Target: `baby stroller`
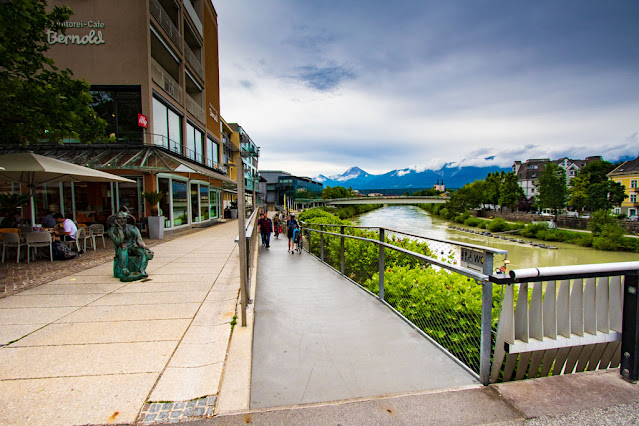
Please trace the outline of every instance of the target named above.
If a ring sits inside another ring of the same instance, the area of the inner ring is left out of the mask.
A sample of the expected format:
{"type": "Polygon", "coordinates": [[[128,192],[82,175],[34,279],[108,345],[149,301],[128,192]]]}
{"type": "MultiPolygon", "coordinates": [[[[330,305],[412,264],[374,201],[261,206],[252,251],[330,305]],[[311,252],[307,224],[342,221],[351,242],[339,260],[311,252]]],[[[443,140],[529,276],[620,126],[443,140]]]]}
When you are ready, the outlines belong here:
{"type": "Polygon", "coordinates": [[[302,253],[303,243],[303,239],[302,234],[300,229],[299,228],[294,231],[294,251],[298,252],[300,254],[302,253]]]}

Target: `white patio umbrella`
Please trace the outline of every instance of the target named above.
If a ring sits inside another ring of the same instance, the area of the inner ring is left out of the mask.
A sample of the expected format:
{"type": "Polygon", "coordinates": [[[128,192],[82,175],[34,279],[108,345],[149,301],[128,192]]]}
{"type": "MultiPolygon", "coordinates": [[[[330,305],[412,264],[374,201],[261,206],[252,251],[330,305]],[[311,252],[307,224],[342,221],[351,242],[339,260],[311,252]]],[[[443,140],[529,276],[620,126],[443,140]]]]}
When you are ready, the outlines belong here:
{"type": "Polygon", "coordinates": [[[134,183],[135,181],[112,174],[92,169],[30,152],[0,155],[0,180],[8,181],[27,185],[30,189],[31,201],[31,210],[32,224],[35,224],[35,212],[34,207],[35,187],[44,183],[76,181],[81,182],[123,182],[134,183]]]}

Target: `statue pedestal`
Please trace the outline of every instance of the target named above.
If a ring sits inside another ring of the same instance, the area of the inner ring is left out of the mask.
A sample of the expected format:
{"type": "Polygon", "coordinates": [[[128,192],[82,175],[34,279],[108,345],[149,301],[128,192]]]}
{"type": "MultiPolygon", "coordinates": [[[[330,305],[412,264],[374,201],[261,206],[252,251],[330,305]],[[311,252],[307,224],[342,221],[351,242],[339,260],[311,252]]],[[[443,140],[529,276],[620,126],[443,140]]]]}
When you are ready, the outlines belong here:
{"type": "Polygon", "coordinates": [[[148,216],[149,236],[150,239],[162,239],[164,236],[164,216],[148,216]]]}

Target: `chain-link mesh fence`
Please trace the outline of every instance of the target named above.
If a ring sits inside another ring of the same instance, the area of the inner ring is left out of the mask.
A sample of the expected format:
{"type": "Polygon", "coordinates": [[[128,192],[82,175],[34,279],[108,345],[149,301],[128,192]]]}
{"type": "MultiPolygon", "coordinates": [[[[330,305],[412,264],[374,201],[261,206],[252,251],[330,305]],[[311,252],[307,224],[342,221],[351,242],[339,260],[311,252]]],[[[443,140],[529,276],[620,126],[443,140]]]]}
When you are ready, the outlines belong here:
{"type": "MultiPolygon", "coordinates": [[[[307,250],[380,298],[380,266],[379,245],[380,237],[387,244],[398,248],[384,248],[382,263],[383,267],[383,299],[399,313],[429,336],[472,370],[479,374],[482,318],[482,286],[473,278],[462,273],[459,267],[461,246],[449,241],[433,240],[404,233],[377,228],[366,228],[343,225],[313,224],[306,228],[307,250]],[[432,262],[423,257],[431,258],[432,262]]],[[[493,307],[499,306],[500,296],[498,291],[493,297],[493,307]]],[[[497,309],[493,309],[493,317],[497,316],[497,309]]],[[[507,255],[500,252],[502,259],[507,255]]]]}

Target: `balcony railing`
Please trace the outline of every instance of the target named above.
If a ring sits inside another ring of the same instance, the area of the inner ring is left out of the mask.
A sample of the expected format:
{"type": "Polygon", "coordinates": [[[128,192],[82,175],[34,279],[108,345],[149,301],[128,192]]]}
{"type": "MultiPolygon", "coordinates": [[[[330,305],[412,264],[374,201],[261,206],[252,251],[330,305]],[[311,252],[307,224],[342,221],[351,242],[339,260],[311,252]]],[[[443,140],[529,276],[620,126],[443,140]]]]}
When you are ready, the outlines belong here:
{"type": "Polygon", "coordinates": [[[189,46],[185,44],[185,55],[187,63],[189,63],[193,69],[198,75],[200,78],[204,79],[204,72],[203,67],[200,61],[190,48],[189,46]]]}
{"type": "Polygon", "coordinates": [[[173,98],[182,105],[183,103],[183,89],[169,74],[158,62],[152,59],[151,67],[152,79],[161,87],[173,98]]]}
{"type": "Polygon", "coordinates": [[[188,112],[189,112],[204,124],[206,121],[206,115],[204,109],[200,106],[198,102],[194,100],[191,96],[187,94],[186,99],[186,107],[188,112]]]}
{"type": "Polygon", "coordinates": [[[150,9],[151,13],[155,18],[166,33],[173,42],[178,50],[182,53],[182,38],[179,30],[170,18],[168,14],[161,5],[158,0],[150,0],[150,9]]]}

